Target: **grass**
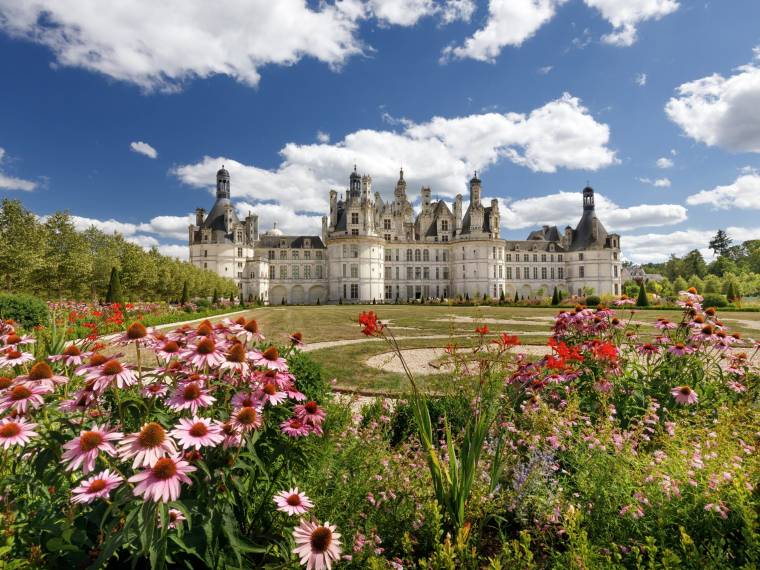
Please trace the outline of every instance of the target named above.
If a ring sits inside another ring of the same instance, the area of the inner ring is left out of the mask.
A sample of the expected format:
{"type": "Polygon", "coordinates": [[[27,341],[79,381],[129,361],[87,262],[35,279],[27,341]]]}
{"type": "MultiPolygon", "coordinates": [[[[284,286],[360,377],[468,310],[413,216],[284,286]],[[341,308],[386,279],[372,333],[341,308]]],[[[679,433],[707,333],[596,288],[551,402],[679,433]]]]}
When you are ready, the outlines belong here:
{"type": "MultiPolygon", "coordinates": [[[[488,324],[491,337],[503,332],[520,336],[523,344],[545,345],[556,309],[524,307],[472,307],[425,305],[324,305],[320,306],[278,306],[253,308],[245,316],[257,320],[263,333],[274,343],[287,344],[289,335],[297,330],[302,333],[307,344],[325,343],[337,341],[353,341],[352,344],[325,347],[313,346],[310,356],[322,365],[329,378],[336,378],[336,387],[368,393],[404,392],[409,388],[406,379],[400,374],[382,371],[365,365],[368,358],[389,351],[384,342],[363,337],[356,320],[361,311],[374,310],[381,319],[388,321],[402,348],[440,348],[452,343],[465,346],[475,341],[474,328],[484,321],[488,324]],[[546,334],[524,335],[529,332],[546,334]]],[[[661,317],[676,321],[682,316],[678,310],[658,310],[634,309],[634,315],[628,308],[617,311],[621,319],[644,323],[640,327],[640,340],[648,339],[656,333],[652,325],[656,319],[661,317]]],[[[723,321],[732,330],[749,337],[760,337],[760,313],[748,312],[723,313],[723,321]]],[[[444,385],[449,376],[445,374],[431,374],[418,378],[425,388],[434,390],[444,385]]],[[[134,362],[133,348],[127,355],[128,360],[134,362]]],[[[152,365],[152,358],[144,362],[152,365]]],[[[214,321],[225,317],[221,316],[210,320],[214,321]]]]}

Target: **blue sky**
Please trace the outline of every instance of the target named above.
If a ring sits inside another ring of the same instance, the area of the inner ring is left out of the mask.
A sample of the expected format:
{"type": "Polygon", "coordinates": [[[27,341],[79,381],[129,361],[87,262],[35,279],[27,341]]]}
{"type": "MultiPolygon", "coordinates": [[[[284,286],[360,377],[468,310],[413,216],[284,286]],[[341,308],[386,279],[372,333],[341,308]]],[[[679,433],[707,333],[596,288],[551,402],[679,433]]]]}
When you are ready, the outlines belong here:
{"type": "Polygon", "coordinates": [[[760,4],[754,0],[695,2],[676,0],[353,0],[321,3],[300,0],[219,2],[129,0],[114,6],[90,0],[0,0],[0,74],[4,77],[0,113],[0,195],[20,199],[39,215],[68,208],[82,228],[92,223],[173,255],[186,256],[185,231],[195,207],[211,207],[215,171],[223,162],[232,173],[232,193],[241,212],[258,211],[263,229],[275,222],[288,233],[317,233],[330,188],[343,189],[352,165],[373,176],[373,189],[389,197],[400,166],[404,166],[410,198],[416,199],[423,183],[447,201],[462,191],[473,169],[478,169],[486,198],[501,199],[503,238],[523,238],[535,225],[575,223],[580,214],[580,191],[587,181],[596,189],[599,215],[609,230],[621,233],[625,256],[635,261],[658,260],[704,246],[717,228],[727,228],[736,239],[760,238],[760,65],[760,4]]]}

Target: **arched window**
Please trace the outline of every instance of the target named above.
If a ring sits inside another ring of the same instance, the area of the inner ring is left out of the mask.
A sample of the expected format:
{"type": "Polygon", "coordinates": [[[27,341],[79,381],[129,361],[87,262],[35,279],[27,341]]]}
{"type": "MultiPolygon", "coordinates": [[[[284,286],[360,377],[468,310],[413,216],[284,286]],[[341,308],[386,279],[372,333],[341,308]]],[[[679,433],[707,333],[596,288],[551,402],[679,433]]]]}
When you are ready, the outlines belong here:
{"type": "Polygon", "coordinates": [[[411,261],[413,260],[412,257],[413,254],[411,249],[407,249],[406,254],[406,259],[407,261],[411,261]]]}
{"type": "Polygon", "coordinates": [[[429,250],[423,250],[423,261],[427,262],[431,261],[430,260],[429,250]]]}
{"type": "Polygon", "coordinates": [[[414,260],[418,262],[421,261],[421,250],[417,249],[416,249],[414,253],[414,260]]]}

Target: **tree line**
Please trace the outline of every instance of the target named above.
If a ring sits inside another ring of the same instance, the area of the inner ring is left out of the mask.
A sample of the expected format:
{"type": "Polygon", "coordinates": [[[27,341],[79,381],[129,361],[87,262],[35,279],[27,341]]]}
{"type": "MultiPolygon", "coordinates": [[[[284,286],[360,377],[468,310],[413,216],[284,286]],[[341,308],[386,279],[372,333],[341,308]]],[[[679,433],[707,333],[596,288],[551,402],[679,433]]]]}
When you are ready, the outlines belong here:
{"type": "Polygon", "coordinates": [[[141,246],[127,242],[121,234],[108,234],[92,226],[83,232],[77,230],[68,211],[58,211],[42,221],[17,200],[3,199],[0,211],[0,291],[30,293],[48,300],[104,300],[114,267],[118,273],[124,299],[130,301],[179,301],[186,287],[185,295],[191,298],[211,296],[214,291],[225,297],[237,294],[237,288],[233,281],[185,262],[160,254],[155,247],[146,252],[141,246]]]}
{"type": "Polygon", "coordinates": [[[682,257],[671,255],[667,262],[643,264],[642,268],[649,274],[657,273],[663,275],[664,279],[659,284],[652,281],[647,282],[647,291],[667,295],[673,294],[688,287],[695,287],[702,293],[730,294],[729,288],[733,287],[737,295],[748,297],[760,295],[760,240],[749,240],[736,244],[724,230],[719,230],[707,246],[715,253],[715,259],[708,263],[700,251],[696,249],[691,251],[682,257]]]}

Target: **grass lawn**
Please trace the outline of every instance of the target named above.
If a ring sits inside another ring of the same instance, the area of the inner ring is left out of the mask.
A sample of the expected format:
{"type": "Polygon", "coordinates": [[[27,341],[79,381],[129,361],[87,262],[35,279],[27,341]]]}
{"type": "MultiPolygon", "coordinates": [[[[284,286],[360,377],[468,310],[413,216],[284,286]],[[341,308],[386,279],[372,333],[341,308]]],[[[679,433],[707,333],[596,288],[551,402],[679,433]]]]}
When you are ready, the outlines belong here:
{"type": "MultiPolygon", "coordinates": [[[[267,339],[280,344],[288,344],[288,334],[299,330],[303,335],[311,356],[322,365],[330,378],[335,378],[337,387],[371,393],[402,392],[408,390],[408,383],[402,375],[383,371],[366,365],[367,358],[389,351],[384,342],[363,337],[356,320],[361,311],[374,310],[381,319],[388,321],[402,348],[442,348],[451,343],[464,347],[476,342],[474,328],[483,323],[487,323],[492,337],[504,332],[519,335],[523,344],[545,345],[557,309],[521,307],[469,307],[426,305],[324,305],[319,306],[279,306],[255,308],[247,313],[246,318],[256,318],[267,339]],[[337,341],[351,342],[332,346],[337,341]]],[[[618,311],[619,317],[639,324],[639,333],[642,341],[656,333],[652,325],[658,316],[677,321],[681,312],[634,309],[633,315],[628,308],[618,311]]],[[[749,337],[760,337],[760,313],[728,312],[722,314],[724,323],[732,330],[749,337]]],[[[446,374],[431,374],[420,377],[420,383],[432,390],[445,385],[446,374]]],[[[127,358],[134,362],[134,354],[128,354],[127,358]]],[[[151,357],[145,364],[154,363],[151,357]]],[[[224,316],[210,319],[220,320],[224,316]]]]}

